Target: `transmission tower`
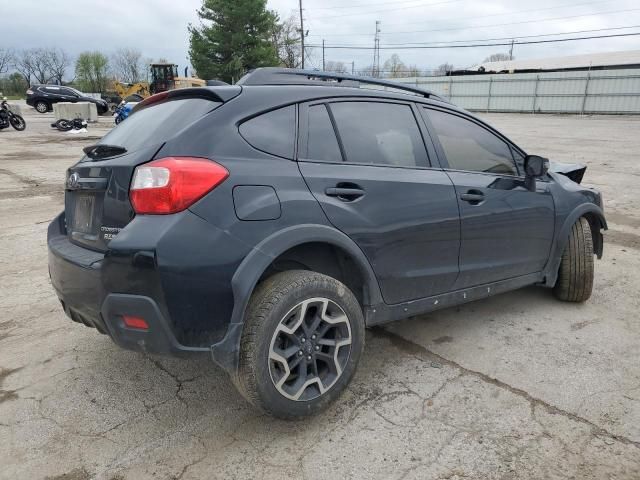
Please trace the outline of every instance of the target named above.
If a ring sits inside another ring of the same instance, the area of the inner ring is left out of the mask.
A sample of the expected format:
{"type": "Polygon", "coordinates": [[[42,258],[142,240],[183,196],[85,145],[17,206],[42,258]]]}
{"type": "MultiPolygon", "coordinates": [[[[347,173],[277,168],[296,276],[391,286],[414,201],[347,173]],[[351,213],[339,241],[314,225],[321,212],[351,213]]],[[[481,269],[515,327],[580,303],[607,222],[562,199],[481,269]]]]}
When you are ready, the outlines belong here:
{"type": "Polygon", "coordinates": [[[379,35],[381,30],[380,31],[380,26],[381,22],[376,20],[376,25],[374,41],[374,54],[372,70],[372,77],[380,77],[380,39],[379,35]]]}

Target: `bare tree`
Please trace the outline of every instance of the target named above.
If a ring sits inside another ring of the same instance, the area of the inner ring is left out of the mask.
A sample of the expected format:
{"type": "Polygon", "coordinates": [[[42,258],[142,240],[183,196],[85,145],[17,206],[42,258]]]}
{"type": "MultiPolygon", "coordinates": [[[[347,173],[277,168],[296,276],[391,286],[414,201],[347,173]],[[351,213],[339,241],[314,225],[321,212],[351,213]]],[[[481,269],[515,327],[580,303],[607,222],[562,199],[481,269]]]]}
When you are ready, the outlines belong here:
{"type": "Polygon", "coordinates": [[[14,55],[14,61],[13,65],[16,70],[23,76],[27,84],[31,86],[31,78],[33,74],[33,50],[21,50],[14,55]]]}
{"type": "Polygon", "coordinates": [[[301,52],[300,35],[298,31],[299,20],[297,16],[293,15],[281,23],[278,23],[273,33],[273,43],[278,55],[279,60],[282,66],[288,68],[297,68],[301,66],[301,52]]]}
{"type": "Polygon", "coordinates": [[[9,49],[0,48],[0,74],[6,73],[11,65],[14,63],[14,59],[13,52],[9,49]]]}
{"type": "Polygon", "coordinates": [[[435,71],[434,69],[433,75],[436,76],[443,76],[447,75],[452,71],[453,71],[454,67],[453,65],[448,63],[444,63],[444,64],[439,65],[435,71]]]}
{"type": "Polygon", "coordinates": [[[343,63],[345,62],[329,60],[325,62],[325,71],[330,72],[343,73],[347,73],[347,66],[343,63]]]}
{"type": "Polygon", "coordinates": [[[49,80],[53,80],[60,85],[62,84],[65,73],[71,62],[71,58],[69,56],[63,49],[52,48],[44,51],[45,60],[49,73],[49,80]]]}
{"type": "Polygon", "coordinates": [[[483,63],[492,62],[503,61],[507,61],[512,60],[512,59],[509,54],[505,53],[495,53],[486,58],[485,59],[483,63]]]}
{"type": "Polygon", "coordinates": [[[135,83],[142,80],[145,76],[145,65],[142,57],[142,53],[136,49],[123,48],[116,51],[112,56],[111,66],[116,77],[121,81],[128,83],[135,83]]]}
{"type": "Polygon", "coordinates": [[[391,57],[384,62],[383,66],[383,70],[385,74],[390,77],[395,78],[408,76],[407,73],[407,68],[400,58],[399,55],[394,53],[391,57]]]}

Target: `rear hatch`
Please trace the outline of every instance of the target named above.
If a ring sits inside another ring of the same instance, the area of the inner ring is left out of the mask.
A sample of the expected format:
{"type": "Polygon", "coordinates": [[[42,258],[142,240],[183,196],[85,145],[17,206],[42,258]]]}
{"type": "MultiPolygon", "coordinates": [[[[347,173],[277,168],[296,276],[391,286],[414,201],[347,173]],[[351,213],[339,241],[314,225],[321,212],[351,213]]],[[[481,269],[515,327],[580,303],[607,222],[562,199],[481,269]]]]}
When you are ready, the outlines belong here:
{"type": "Polygon", "coordinates": [[[214,98],[187,97],[183,94],[177,98],[170,97],[141,109],[136,112],[106,135],[97,145],[85,148],[86,157],[68,170],[65,194],[65,207],[67,234],[71,242],[98,251],[105,251],[110,240],[136,216],[129,200],[129,188],[134,170],[138,165],[151,161],[163,145],[205,115],[222,104],[214,98]]]}

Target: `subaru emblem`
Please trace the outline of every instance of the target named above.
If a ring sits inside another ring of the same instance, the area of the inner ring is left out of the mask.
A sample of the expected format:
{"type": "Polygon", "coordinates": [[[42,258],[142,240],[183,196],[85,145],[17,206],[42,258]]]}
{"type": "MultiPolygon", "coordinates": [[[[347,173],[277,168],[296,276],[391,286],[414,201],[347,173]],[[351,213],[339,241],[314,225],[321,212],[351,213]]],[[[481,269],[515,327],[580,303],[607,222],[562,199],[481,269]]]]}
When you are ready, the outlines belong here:
{"type": "Polygon", "coordinates": [[[67,188],[74,189],[78,187],[79,185],[80,175],[76,172],[75,172],[69,176],[67,182],[67,188]]]}

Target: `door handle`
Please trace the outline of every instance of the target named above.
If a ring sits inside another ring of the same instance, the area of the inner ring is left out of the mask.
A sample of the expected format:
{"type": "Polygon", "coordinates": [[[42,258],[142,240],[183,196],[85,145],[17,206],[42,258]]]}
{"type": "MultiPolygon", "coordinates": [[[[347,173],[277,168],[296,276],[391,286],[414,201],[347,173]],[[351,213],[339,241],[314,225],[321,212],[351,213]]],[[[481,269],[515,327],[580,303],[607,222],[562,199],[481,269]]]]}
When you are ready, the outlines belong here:
{"type": "Polygon", "coordinates": [[[338,197],[340,200],[348,202],[353,201],[365,195],[365,191],[363,189],[355,187],[331,187],[325,189],[325,193],[327,196],[338,197]]]}
{"type": "Polygon", "coordinates": [[[468,202],[473,205],[477,205],[485,200],[485,196],[481,191],[472,189],[465,193],[460,195],[460,199],[464,201],[468,202]]]}

